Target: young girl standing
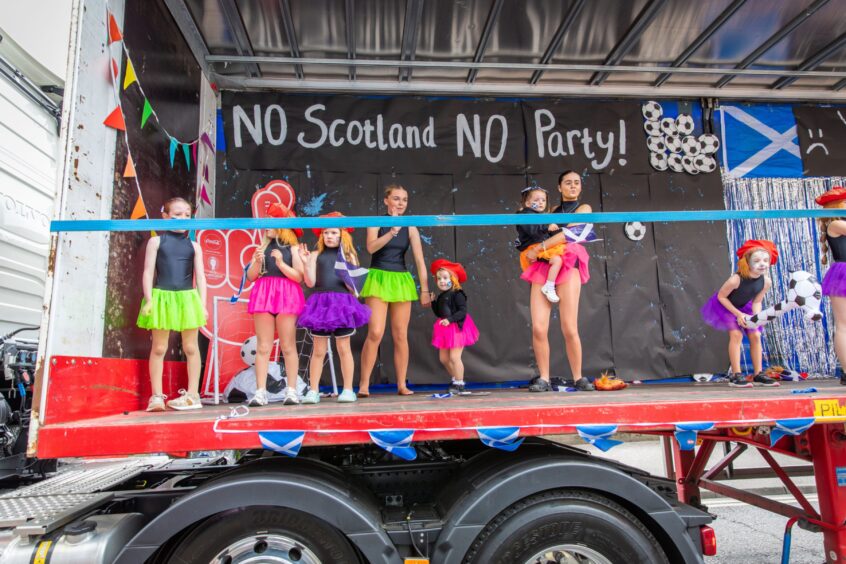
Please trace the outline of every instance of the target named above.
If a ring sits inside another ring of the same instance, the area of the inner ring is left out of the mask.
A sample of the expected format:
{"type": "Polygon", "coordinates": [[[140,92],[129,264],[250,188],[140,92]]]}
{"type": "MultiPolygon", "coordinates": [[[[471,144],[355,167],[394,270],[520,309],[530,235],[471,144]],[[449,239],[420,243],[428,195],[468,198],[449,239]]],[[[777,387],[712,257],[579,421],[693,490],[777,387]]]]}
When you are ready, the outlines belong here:
{"type": "MultiPolygon", "coordinates": [[[[559,227],[554,224],[546,225],[535,224],[531,225],[517,225],[518,238],[516,245],[520,253],[520,260],[523,273],[522,278],[529,281],[538,276],[534,273],[541,264],[531,262],[526,258],[529,248],[537,250],[537,262],[548,264],[548,270],[541,289],[542,294],[552,303],[558,303],[560,299],[556,293],[555,282],[563,264],[563,256],[566,246],[563,242],[547,247],[546,240],[555,232],[559,231],[559,227]]],[[[522,208],[516,213],[523,214],[545,213],[547,209],[547,191],[539,187],[534,186],[524,188],[521,193],[521,200],[522,208]]]]}
{"type": "Polygon", "coordinates": [[[460,285],[466,281],[466,272],[461,264],[442,259],[432,262],[431,271],[435,275],[437,287],[441,292],[436,300],[431,303],[433,311],[437,317],[433,329],[432,345],[439,350],[439,359],[451,377],[451,383],[448,392],[455,394],[461,394],[465,392],[464,367],[461,357],[464,347],[472,345],[478,341],[479,333],[471,317],[467,312],[467,297],[460,285]]]}
{"type": "MultiPolygon", "coordinates": [[[[285,390],[284,405],[299,404],[296,386],[299,369],[299,360],[296,345],[296,321],[304,306],[304,296],[300,284],[303,278],[300,254],[292,250],[298,247],[298,239],[303,233],[301,229],[267,229],[264,234],[262,243],[253,256],[247,275],[248,279],[255,282],[250,293],[248,310],[253,316],[257,341],[255,368],[257,385],[256,392],[249,405],[259,406],[268,405],[268,395],[266,387],[269,360],[274,341],[274,332],[279,334],[279,347],[283,356],[288,385],[285,390]]],[[[276,218],[292,218],[296,215],[282,204],[274,203],[268,209],[268,216],[276,218]]]]}
{"type": "MultiPolygon", "coordinates": [[[[400,395],[409,395],[413,393],[407,386],[406,380],[409,355],[408,340],[407,336],[412,302],[419,299],[413,278],[406,267],[405,256],[410,246],[418,274],[421,291],[419,297],[421,305],[428,306],[430,302],[426,267],[418,228],[413,227],[367,228],[367,250],[372,256],[370,269],[361,294],[371,311],[368,334],[361,353],[361,377],[358,397],[369,397],[369,384],[389,312],[391,320],[391,329],[394,345],[394,362],[397,380],[397,390],[400,395]]],[[[401,185],[389,185],[385,191],[384,203],[389,216],[402,216],[408,207],[408,193],[401,185]]]]}
{"type": "MultiPolygon", "coordinates": [[[[181,333],[183,351],[187,359],[188,379],[188,390],[180,390],[181,397],[167,402],[167,406],[176,410],[189,410],[201,408],[199,389],[201,362],[198,344],[198,329],[205,325],[207,317],[205,306],[206,282],[200,245],[189,239],[187,230],[166,231],[149,240],[146,247],[142,286],[144,296],[137,322],[138,326],[152,331],[152,344],[149,359],[149,369],[152,391],[146,411],[164,411],[166,397],[162,392],[162,377],[164,357],[167,351],[170,332],[177,331],[181,333]]],[[[191,205],[184,198],[172,198],[164,204],[162,218],[167,219],[190,219],[192,211],[191,205]]]]}
{"type": "MultiPolygon", "coordinates": [[[[827,271],[822,283],[822,291],[824,295],[829,296],[835,323],[834,342],[835,353],[842,369],[846,364],[846,221],[842,218],[825,218],[819,220],[820,240],[822,248],[822,263],[827,265],[829,249],[834,262],[827,271]]],[[[840,187],[835,187],[815,199],[816,203],[826,208],[834,208],[839,209],[846,208],[846,188],[840,187]]],[[[846,386],[846,373],[841,376],[840,383],[846,386]]]]}
{"type": "MultiPolygon", "coordinates": [[[[359,261],[350,233],[352,229],[325,228],[313,230],[318,238],[316,252],[310,252],[305,244],[299,245],[299,253],[304,264],[304,282],[310,288],[314,288],[298,321],[298,325],[309,330],[313,339],[313,345],[309,371],[310,377],[310,388],[301,403],[316,404],[320,402],[319,385],[329,338],[334,335],[340,362],[344,389],[337,398],[337,402],[355,402],[357,398],[353,390],[354,361],[350,345],[350,337],[355,334],[356,328],[366,324],[370,318],[370,310],[354,296],[336,270],[338,259],[357,266],[359,261]]],[[[333,212],[320,217],[344,217],[339,212],[333,212]]]]}
{"type": "Polygon", "coordinates": [[[773,242],[768,240],[747,240],[736,252],[738,259],[737,270],[705,304],[701,310],[702,317],[706,324],[716,329],[729,332],[728,350],[732,372],[729,376],[729,385],[733,387],[753,387],[753,382],[765,386],[778,386],[780,383],[762,373],[762,351],[761,336],[762,328],[747,328],[744,316],[760,312],[764,296],[771,286],[771,281],[766,274],[771,266],[778,261],[778,251],[773,242]],[[741,347],[744,333],[748,336],[754,372],[751,383],[746,377],[740,370],[741,347]]]}

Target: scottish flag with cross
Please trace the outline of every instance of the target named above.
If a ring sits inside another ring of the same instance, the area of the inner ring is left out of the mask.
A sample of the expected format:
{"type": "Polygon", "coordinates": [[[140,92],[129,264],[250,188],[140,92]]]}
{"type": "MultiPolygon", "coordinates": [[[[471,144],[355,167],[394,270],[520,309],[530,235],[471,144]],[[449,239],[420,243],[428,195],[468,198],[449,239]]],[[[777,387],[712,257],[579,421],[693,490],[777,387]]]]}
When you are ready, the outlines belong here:
{"type": "Polygon", "coordinates": [[[718,114],[721,131],[722,161],[730,176],[736,178],[784,177],[802,177],[803,168],[796,122],[791,105],[722,105],[718,114]]]}

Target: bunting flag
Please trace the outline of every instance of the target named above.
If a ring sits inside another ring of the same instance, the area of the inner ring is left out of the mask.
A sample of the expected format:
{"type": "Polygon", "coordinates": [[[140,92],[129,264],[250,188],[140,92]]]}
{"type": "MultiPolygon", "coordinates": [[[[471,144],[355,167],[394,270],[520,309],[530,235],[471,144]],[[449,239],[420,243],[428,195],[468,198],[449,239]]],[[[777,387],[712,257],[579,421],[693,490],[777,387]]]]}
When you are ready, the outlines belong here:
{"type": "Polygon", "coordinates": [[[576,427],[578,434],[582,438],[588,443],[605,452],[622,443],[621,441],[610,439],[611,436],[616,433],[617,425],[581,425],[576,427]]]}
{"type": "Polygon", "coordinates": [[[190,146],[187,144],[181,144],[183,152],[187,167],[190,172],[191,169],[191,163],[190,146]]]}
{"type": "Polygon", "coordinates": [[[208,182],[209,181],[208,166],[209,165],[205,164],[203,170],[203,177],[206,182],[208,182]]]}
{"type": "Polygon", "coordinates": [[[127,155],[127,161],[123,175],[124,178],[132,178],[136,177],[136,173],[133,161],[131,155],[127,155]]]}
{"type": "Polygon", "coordinates": [[[170,166],[173,168],[174,164],[175,155],[178,143],[175,138],[170,138],[169,153],[170,166]]]}
{"type": "Polygon", "coordinates": [[[712,430],[714,427],[714,423],[708,422],[702,422],[700,423],[681,423],[675,425],[675,437],[681,450],[685,451],[694,450],[697,439],[697,433],[712,430]]]}
{"type": "Polygon", "coordinates": [[[191,150],[193,161],[194,163],[198,164],[198,159],[197,161],[198,153],[198,149],[199,143],[197,142],[193,142],[195,143],[191,143],[191,150]]]}
{"type": "Polygon", "coordinates": [[[523,442],[524,438],[519,437],[520,427],[496,427],[494,428],[477,428],[476,431],[482,443],[489,447],[495,448],[509,452],[516,450],[523,442]]]}
{"type": "Polygon", "coordinates": [[[202,143],[203,143],[208,147],[210,151],[215,152],[215,148],[208,134],[209,133],[203,132],[201,135],[200,139],[202,143]]]}
{"type": "Polygon", "coordinates": [[[121,41],[123,37],[116,21],[113,14],[109,11],[109,20],[108,24],[109,34],[109,44],[119,41],[121,41]]]}
{"type": "Polygon", "coordinates": [[[125,121],[120,106],[117,106],[109,115],[104,121],[104,125],[120,131],[126,131],[125,121]]]}
{"type": "Polygon", "coordinates": [[[135,72],[131,60],[127,57],[127,62],[123,85],[123,89],[126,90],[129,86],[137,81],[136,73],[135,72]]]}
{"type": "Polygon", "coordinates": [[[413,439],[414,430],[389,430],[387,431],[369,431],[370,438],[375,444],[390,453],[398,457],[408,461],[413,461],[418,457],[415,449],[411,444],[413,439]]]}
{"type": "Polygon", "coordinates": [[[368,269],[351,263],[346,260],[344,256],[342,247],[339,246],[334,268],[336,274],[354,294],[356,297],[360,297],[358,288],[362,288],[368,273],[368,269]]]}
{"type": "Polygon", "coordinates": [[[212,203],[209,197],[205,184],[201,185],[200,195],[201,201],[202,201],[208,205],[212,205],[212,203]]]}
{"type": "Polygon", "coordinates": [[[224,132],[224,125],[222,109],[217,109],[217,124],[216,128],[217,136],[217,147],[221,147],[220,148],[222,152],[226,152],[226,144],[224,132]]]}
{"type": "Polygon", "coordinates": [[[131,213],[130,219],[134,220],[146,217],[147,213],[142,198],[139,196],[137,199],[133,209],[131,213]]]}
{"type": "Polygon", "coordinates": [[[116,83],[117,82],[119,74],[119,70],[116,62],[114,58],[112,58],[111,61],[111,66],[113,79],[116,83]]]}
{"type": "Polygon", "coordinates": [[[142,113],[141,124],[141,128],[143,129],[147,121],[153,112],[152,107],[148,99],[145,98],[142,113]]]}
{"type": "Polygon", "coordinates": [[[301,431],[260,431],[258,434],[262,446],[266,449],[292,457],[297,456],[304,440],[305,432],[301,431]]]}
{"type": "Polygon", "coordinates": [[[603,240],[597,237],[593,229],[593,224],[576,224],[561,228],[561,230],[565,236],[565,240],[569,243],[586,243],[599,241],[603,240]]]}
{"type": "Polygon", "coordinates": [[[775,420],[776,427],[770,431],[770,442],[772,448],[782,438],[787,435],[794,436],[799,436],[810,428],[815,422],[815,418],[798,418],[794,419],[775,420]]]}

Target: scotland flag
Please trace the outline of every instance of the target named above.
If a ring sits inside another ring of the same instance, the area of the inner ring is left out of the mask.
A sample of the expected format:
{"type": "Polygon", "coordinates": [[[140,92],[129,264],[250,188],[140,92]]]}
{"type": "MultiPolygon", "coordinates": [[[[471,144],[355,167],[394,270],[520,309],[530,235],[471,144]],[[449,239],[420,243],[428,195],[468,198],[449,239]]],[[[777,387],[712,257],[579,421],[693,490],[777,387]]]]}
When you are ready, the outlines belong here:
{"type": "Polygon", "coordinates": [[[335,264],[335,269],[336,273],[343,281],[348,288],[353,292],[356,297],[359,297],[359,292],[363,285],[368,273],[368,269],[351,263],[346,260],[341,247],[339,245],[338,253],[335,264]]]}
{"type": "Polygon", "coordinates": [[[796,122],[791,105],[723,105],[720,109],[720,121],[722,137],[722,160],[730,176],[735,178],[776,177],[801,177],[803,169],[796,122]]]}

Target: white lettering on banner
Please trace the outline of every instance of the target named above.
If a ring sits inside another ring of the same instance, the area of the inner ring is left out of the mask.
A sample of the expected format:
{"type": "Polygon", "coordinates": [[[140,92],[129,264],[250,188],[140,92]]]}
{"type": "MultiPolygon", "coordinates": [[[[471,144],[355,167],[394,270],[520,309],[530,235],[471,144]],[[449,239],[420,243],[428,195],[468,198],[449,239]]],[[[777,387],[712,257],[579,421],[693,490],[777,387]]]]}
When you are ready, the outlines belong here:
{"type": "Polygon", "coordinates": [[[389,131],[389,143],[391,148],[405,148],[402,137],[403,131],[401,124],[391,124],[389,131]]]}
{"type": "Polygon", "coordinates": [[[233,126],[235,146],[239,148],[243,146],[241,131],[241,126],[246,125],[247,129],[255,144],[262,145],[262,137],[260,111],[260,104],[255,104],[253,109],[254,117],[253,121],[250,120],[243,108],[239,105],[233,106],[233,126]]]}
{"type": "MultiPolygon", "coordinates": [[[[317,111],[322,111],[327,108],[321,104],[316,104],[309,107],[304,114],[305,120],[316,125],[317,125],[320,130],[320,136],[316,142],[307,142],[305,139],[305,132],[300,132],[297,138],[299,143],[304,147],[313,149],[318,148],[324,144],[328,135],[328,130],[325,124],[321,119],[312,116],[313,113],[317,111]]],[[[358,144],[357,142],[353,143],[350,141],[351,144],[358,144]]],[[[347,137],[349,141],[349,133],[347,137]]]]}
{"type": "MultiPolygon", "coordinates": [[[[490,163],[497,163],[504,157],[508,135],[508,126],[505,117],[494,113],[487,119],[484,138],[484,156],[490,163]],[[495,122],[499,122],[501,134],[498,151],[495,156],[491,154],[491,132],[492,126],[495,122]]],[[[481,158],[482,152],[481,117],[477,114],[473,114],[473,123],[472,130],[465,114],[459,113],[456,117],[456,144],[457,156],[463,157],[465,140],[476,158],[481,158]]]]}
{"type": "Polygon", "coordinates": [[[618,131],[597,131],[593,132],[588,128],[557,131],[555,116],[547,109],[537,109],[534,115],[537,153],[539,158],[573,156],[579,151],[590,161],[591,166],[596,170],[603,170],[609,166],[616,150],[618,150],[618,164],[622,166],[626,165],[626,131],[625,120],[619,119],[618,131]],[[619,145],[615,144],[615,140],[619,140],[619,145]]]}
{"type": "Polygon", "coordinates": [[[339,139],[335,137],[335,131],[337,127],[342,126],[345,122],[341,119],[335,119],[331,124],[329,128],[329,140],[331,145],[335,147],[339,147],[344,144],[344,139],[342,138],[339,139]]]}
{"type": "Polygon", "coordinates": [[[272,145],[276,146],[281,145],[285,141],[287,134],[287,120],[284,110],[278,104],[272,104],[266,109],[264,119],[264,126],[268,142],[272,145]],[[279,124],[280,124],[278,136],[273,137],[272,116],[274,112],[278,113],[279,124]]]}

